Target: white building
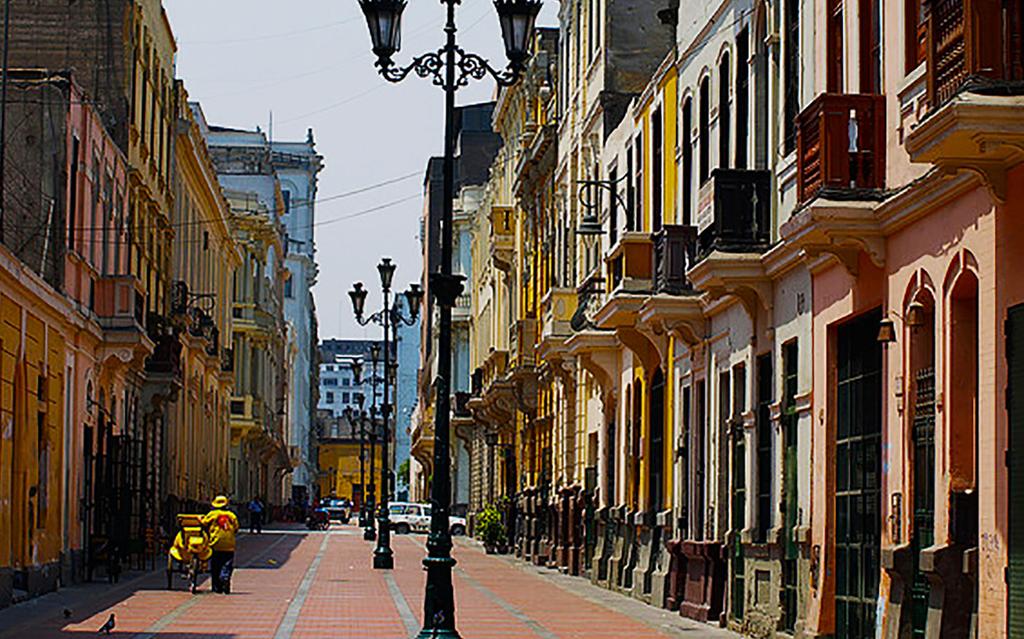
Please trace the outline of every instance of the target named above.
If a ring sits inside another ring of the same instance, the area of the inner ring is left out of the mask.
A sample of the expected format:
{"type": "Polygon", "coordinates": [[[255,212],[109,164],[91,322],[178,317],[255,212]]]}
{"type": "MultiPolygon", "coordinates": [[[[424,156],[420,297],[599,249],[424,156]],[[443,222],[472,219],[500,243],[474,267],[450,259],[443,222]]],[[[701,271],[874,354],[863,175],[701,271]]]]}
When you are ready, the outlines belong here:
{"type": "Polygon", "coordinates": [[[317,363],[315,355],[318,342],[314,304],[311,289],[316,284],[317,268],[315,257],[314,226],[318,174],[323,168],[322,157],[316,153],[313,133],[310,128],[305,142],[271,142],[273,167],[280,181],[284,205],[281,218],[285,228],[285,264],[289,274],[284,286],[284,313],[294,351],[294,365],[290,372],[288,416],[291,425],[289,445],[298,451],[299,463],[293,474],[293,486],[311,487],[316,475],[316,459],[310,441],[316,408],[312,392],[317,383],[317,363]]]}

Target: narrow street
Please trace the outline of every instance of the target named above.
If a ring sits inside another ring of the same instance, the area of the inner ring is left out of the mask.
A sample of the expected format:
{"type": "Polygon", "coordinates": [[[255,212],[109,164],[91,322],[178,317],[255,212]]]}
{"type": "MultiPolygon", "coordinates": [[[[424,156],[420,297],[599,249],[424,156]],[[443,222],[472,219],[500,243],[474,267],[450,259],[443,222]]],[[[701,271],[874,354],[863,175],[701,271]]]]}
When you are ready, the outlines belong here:
{"type": "MultiPolygon", "coordinates": [[[[113,612],[117,626],[111,636],[139,639],[320,638],[407,638],[420,631],[424,577],[420,562],[425,538],[419,534],[394,537],[395,571],[370,570],[370,546],[355,527],[334,525],[327,534],[296,529],[268,531],[261,536],[242,536],[230,596],[213,595],[206,580],[197,596],[188,594],[183,581],[177,581],[175,591],[166,591],[163,571],[129,576],[116,585],[96,584],[66,589],[0,612],[0,637],[42,639],[93,636],[113,612]]],[[[584,580],[529,566],[506,557],[487,556],[477,544],[460,537],[454,552],[459,562],[455,576],[458,628],[465,639],[541,639],[625,637],[629,639],[731,637],[735,635],[592,586],[584,580]]]]}

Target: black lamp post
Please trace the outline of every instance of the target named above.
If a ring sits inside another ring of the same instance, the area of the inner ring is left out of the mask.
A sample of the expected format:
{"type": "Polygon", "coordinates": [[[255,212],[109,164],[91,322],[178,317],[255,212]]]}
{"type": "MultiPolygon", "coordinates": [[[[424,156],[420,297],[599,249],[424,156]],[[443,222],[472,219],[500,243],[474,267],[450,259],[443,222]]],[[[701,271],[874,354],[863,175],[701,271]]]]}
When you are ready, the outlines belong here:
{"type": "Polygon", "coordinates": [[[428,553],[423,563],[428,572],[424,608],[424,623],[419,638],[459,637],[455,627],[454,600],[451,573],[454,563],[448,518],[451,498],[450,456],[451,322],[452,309],[463,288],[462,278],[452,272],[455,124],[455,93],[459,88],[489,75],[501,86],[510,86],[518,80],[530,55],[529,47],[535,20],[541,6],[541,0],[495,0],[508,62],[506,69],[500,71],[492,68],[486,60],[459,47],[456,42],[455,8],[460,0],[441,0],[446,7],[445,46],[415,58],[405,67],[396,67],[391,57],[400,50],[401,18],[407,0],[358,0],[367,22],[379,72],[388,81],[399,82],[413,72],[441,87],[445,95],[445,117],[440,271],[429,275],[430,290],[439,308],[437,395],[435,408],[434,469],[431,491],[432,512],[431,529],[427,542],[428,553]]]}
{"type": "MultiPolygon", "coordinates": [[[[367,491],[365,471],[366,444],[365,414],[363,410],[365,399],[364,393],[356,392],[354,396],[356,402],[359,407],[359,411],[352,411],[350,407],[345,409],[345,414],[353,428],[353,436],[357,425],[359,434],[359,456],[360,490],[358,522],[359,528],[366,528],[367,496],[367,491]]],[[[350,364],[353,375],[353,384],[358,387],[362,385],[362,368],[363,364],[361,360],[353,360],[350,364]]]]}
{"type": "MultiPolygon", "coordinates": [[[[372,323],[382,326],[383,332],[383,373],[377,377],[377,364],[379,347],[375,344],[373,356],[374,364],[371,381],[376,395],[376,383],[381,382],[383,393],[380,416],[383,427],[380,495],[377,504],[377,545],[374,551],[373,567],[379,569],[391,569],[394,564],[393,553],[390,545],[389,496],[393,486],[391,475],[389,446],[391,409],[389,389],[392,383],[391,332],[400,324],[413,325],[417,321],[423,293],[419,285],[413,283],[404,294],[409,306],[409,316],[404,315],[399,306],[392,304],[391,287],[396,265],[388,258],[383,258],[378,265],[382,292],[383,309],[364,318],[366,292],[361,283],[356,283],[350,292],[356,321],[363,326],[372,323]]],[[[377,433],[375,426],[372,437],[377,433]]]]}

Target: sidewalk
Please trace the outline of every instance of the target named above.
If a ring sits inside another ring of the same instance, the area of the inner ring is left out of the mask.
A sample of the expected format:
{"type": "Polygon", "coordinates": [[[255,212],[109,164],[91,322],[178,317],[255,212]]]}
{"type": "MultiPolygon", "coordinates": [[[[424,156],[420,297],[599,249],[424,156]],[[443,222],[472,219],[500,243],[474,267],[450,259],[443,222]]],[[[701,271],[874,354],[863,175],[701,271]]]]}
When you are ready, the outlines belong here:
{"type": "MultiPolygon", "coordinates": [[[[0,610],[0,638],[23,638],[38,635],[40,630],[79,624],[100,617],[100,613],[117,608],[119,604],[140,592],[166,592],[166,579],[165,564],[159,560],[154,571],[128,571],[123,573],[118,583],[110,584],[104,580],[75,584],[0,610]],[[65,617],[65,611],[70,611],[70,616],[65,617]]],[[[256,535],[240,534],[238,556],[244,563],[246,556],[256,560],[281,541],[278,535],[256,535]]],[[[175,583],[178,590],[184,592],[185,586],[180,579],[175,583]]],[[[93,633],[105,620],[104,616],[95,627],[93,633]]],[[[290,532],[292,528],[285,528],[274,532],[290,532]]]]}

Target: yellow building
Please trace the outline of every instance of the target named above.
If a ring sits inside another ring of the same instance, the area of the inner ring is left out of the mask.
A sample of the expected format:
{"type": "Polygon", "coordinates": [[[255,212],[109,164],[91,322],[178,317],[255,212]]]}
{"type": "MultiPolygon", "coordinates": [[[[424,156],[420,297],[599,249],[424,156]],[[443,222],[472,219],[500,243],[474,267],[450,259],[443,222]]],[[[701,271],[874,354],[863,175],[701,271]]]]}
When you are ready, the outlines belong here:
{"type": "Polygon", "coordinates": [[[70,303],[4,246],[0,246],[0,395],[0,416],[5,434],[0,443],[0,500],[6,505],[0,511],[0,576],[9,594],[12,586],[36,595],[56,588],[64,546],[63,527],[65,476],[62,463],[65,443],[65,401],[68,379],[65,373],[67,336],[77,329],[75,324],[81,320],[70,303]]]}
{"type": "Polygon", "coordinates": [[[235,272],[241,266],[241,250],[233,234],[230,208],[224,195],[193,109],[199,110],[198,105],[191,105],[181,81],[176,83],[178,109],[175,148],[174,212],[173,225],[176,230],[172,258],[174,278],[171,299],[171,314],[182,337],[181,365],[183,378],[182,399],[172,408],[167,430],[166,453],[170,494],[187,503],[203,502],[230,489],[228,464],[230,440],[229,406],[234,387],[231,298],[235,272]]]}
{"type": "Polygon", "coordinates": [[[363,495],[370,493],[372,489],[380,485],[380,474],[382,466],[382,450],[380,444],[381,440],[379,436],[371,451],[369,430],[364,431],[363,447],[360,446],[360,426],[342,417],[322,416],[319,421],[322,433],[318,445],[318,455],[320,474],[318,481],[319,493],[322,498],[334,497],[351,499],[357,507],[362,503],[363,495]],[[371,456],[372,460],[373,475],[371,475],[371,456]]]}

